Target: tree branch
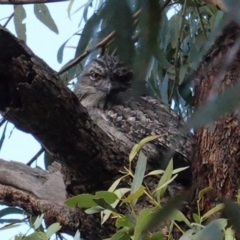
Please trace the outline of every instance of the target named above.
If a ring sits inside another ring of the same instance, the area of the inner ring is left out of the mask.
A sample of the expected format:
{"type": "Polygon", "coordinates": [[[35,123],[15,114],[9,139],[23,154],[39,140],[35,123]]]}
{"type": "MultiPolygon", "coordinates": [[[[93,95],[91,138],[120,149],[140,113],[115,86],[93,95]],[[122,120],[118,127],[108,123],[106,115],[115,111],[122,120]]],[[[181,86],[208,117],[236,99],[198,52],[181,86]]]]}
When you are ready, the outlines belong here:
{"type": "Polygon", "coordinates": [[[100,224],[99,215],[86,215],[83,210],[78,208],[72,208],[70,209],[63,204],[63,201],[66,200],[66,193],[64,183],[60,171],[61,166],[55,162],[50,166],[48,172],[38,168],[30,168],[29,166],[16,162],[8,162],[0,159],[0,195],[1,203],[11,206],[11,205],[21,207],[29,213],[35,216],[43,213],[45,221],[47,225],[57,222],[62,226],[61,231],[73,235],[79,229],[82,235],[86,239],[101,239],[101,236],[107,236],[106,230],[100,224]]]}
{"type": "Polygon", "coordinates": [[[15,5],[30,4],[46,3],[54,3],[61,2],[70,1],[68,0],[0,0],[0,4],[5,5],[15,5]]]}

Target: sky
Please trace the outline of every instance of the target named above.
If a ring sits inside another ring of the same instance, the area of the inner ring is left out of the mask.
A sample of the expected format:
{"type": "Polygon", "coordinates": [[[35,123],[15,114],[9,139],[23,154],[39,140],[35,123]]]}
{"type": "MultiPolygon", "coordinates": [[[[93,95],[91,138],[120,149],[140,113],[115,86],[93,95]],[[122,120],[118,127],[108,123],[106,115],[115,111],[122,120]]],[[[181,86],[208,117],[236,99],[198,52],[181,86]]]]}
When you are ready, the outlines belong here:
{"type": "MultiPolygon", "coordinates": [[[[57,54],[58,50],[65,41],[73,35],[76,31],[80,29],[78,26],[81,19],[81,13],[78,13],[71,16],[70,20],[68,16],[67,11],[69,2],[62,2],[60,3],[55,3],[47,4],[51,15],[58,27],[59,33],[58,35],[50,30],[35,17],[33,9],[33,5],[24,5],[27,15],[25,20],[27,31],[27,44],[35,54],[41,58],[51,67],[56,71],[59,71],[62,66],[71,59],[72,59],[76,50],[71,47],[75,47],[80,37],[75,36],[68,42],[67,46],[71,46],[69,48],[65,48],[64,52],[63,61],[61,64],[57,62],[57,54]]],[[[13,125],[8,123],[4,142],[1,150],[0,151],[0,158],[6,160],[21,161],[19,162],[27,163],[41,148],[40,144],[29,134],[24,133],[16,129],[13,125]]],[[[28,226],[21,226],[21,227],[8,230],[0,231],[0,239],[12,239],[16,234],[21,232],[24,234],[28,230],[28,226]]],[[[2,19],[9,16],[13,13],[13,6],[9,5],[0,5],[0,24],[2,25],[7,21],[2,19]]],[[[16,35],[13,20],[11,20],[7,26],[7,29],[16,35]]],[[[43,153],[37,160],[38,166],[43,167],[43,153]]],[[[4,124],[0,130],[0,138],[1,138],[4,127],[4,124]]],[[[79,5],[73,5],[73,9],[80,6],[79,5]]],[[[81,1],[82,5],[85,1],[81,1]]]]}

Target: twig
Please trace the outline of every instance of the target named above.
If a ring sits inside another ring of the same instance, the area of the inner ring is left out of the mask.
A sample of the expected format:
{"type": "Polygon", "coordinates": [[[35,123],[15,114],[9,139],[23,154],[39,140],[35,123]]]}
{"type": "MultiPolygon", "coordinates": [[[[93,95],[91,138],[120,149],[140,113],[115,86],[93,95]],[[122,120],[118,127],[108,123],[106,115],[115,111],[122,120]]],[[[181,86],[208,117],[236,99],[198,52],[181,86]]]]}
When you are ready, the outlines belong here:
{"type": "Polygon", "coordinates": [[[35,154],[35,156],[25,165],[31,166],[32,163],[45,151],[43,147],[35,154]]]}
{"type": "Polygon", "coordinates": [[[78,57],[76,58],[70,63],[58,72],[58,75],[60,75],[71,68],[72,67],[77,64],[89,54],[93,51],[99,48],[101,48],[105,46],[107,44],[113,39],[115,32],[114,30],[113,32],[112,32],[105,38],[95,46],[92,48],[86,51],[78,57]]]}
{"type": "Polygon", "coordinates": [[[175,53],[175,60],[174,65],[175,73],[175,77],[172,89],[168,100],[170,101],[172,99],[174,92],[174,91],[176,87],[179,82],[179,74],[178,57],[181,43],[183,35],[184,20],[186,8],[187,0],[185,0],[182,9],[181,19],[180,24],[178,40],[175,53]]]}
{"type": "Polygon", "coordinates": [[[0,128],[7,120],[6,119],[2,118],[0,122],[0,128]]]}
{"type": "Polygon", "coordinates": [[[0,4],[5,5],[15,5],[30,4],[46,3],[54,3],[59,2],[70,1],[68,0],[13,0],[15,1],[9,0],[0,0],[0,4]]]}
{"type": "Polygon", "coordinates": [[[205,30],[201,15],[198,7],[197,4],[196,0],[194,0],[194,2],[198,15],[200,20],[200,24],[202,28],[204,35],[205,39],[207,39],[207,37],[206,30],[205,30]]]}
{"type": "Polygon", "coordinates": [[[7,25],[10,21],[14,15],[14,11],[8,18],[8,19],[4,25],[3,26],[5,29],[7,25]]]}
{"type": "Polygon", "coordinates": [[[168,5],[171,1],[172,0],[167,0],[163,5],[160,11],[162,12],[168,5]]]}

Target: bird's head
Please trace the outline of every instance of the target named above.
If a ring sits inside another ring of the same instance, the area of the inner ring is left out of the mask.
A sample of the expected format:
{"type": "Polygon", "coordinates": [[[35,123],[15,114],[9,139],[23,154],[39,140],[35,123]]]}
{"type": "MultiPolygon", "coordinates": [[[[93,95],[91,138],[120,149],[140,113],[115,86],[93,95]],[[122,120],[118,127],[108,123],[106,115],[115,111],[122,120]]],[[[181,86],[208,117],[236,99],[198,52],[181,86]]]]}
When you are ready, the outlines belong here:
{"type": "Polygon", "coordinates": [[[79,78],[74,91],[78,97],[82,105],[86,107],[93,107],[104,108],[108,99],[113,99],[115,95],[117,95],[122,92],[130,88],[132,79],[132,72],[127,69],[121,62],[119,62],[118,58],[113,56],[104,55],[91,61],[85,68],[79,78]]]}

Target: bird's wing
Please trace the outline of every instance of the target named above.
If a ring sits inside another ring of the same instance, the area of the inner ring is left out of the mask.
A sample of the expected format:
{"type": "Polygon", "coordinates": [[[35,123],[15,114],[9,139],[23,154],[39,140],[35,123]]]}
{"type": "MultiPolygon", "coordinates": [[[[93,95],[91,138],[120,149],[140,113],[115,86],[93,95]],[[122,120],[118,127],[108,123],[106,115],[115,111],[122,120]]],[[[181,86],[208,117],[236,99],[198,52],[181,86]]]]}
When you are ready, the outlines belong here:
{"type": "Polygon", "coordinates": [[[192,149],[192,138],[191,134],[183,133],[183,129],[184,123],[174,111],[167,106],[156,99],[151,97],[147,96],[134,101],[129,101],[125,106],[121,105],[117,105],[107,110],[105,110],[104,114],[109,123],[113,125],[118,131],[125,133],[125,135],[131,142],[138,143],[142,139],[148,136],[155,135],[160,135],[160,138],[152,143],[157,147],[159,147],[167,152],[169,150],[173,151],[181,155],[185,160],[189,160],[191,155],[192,149]]]}

